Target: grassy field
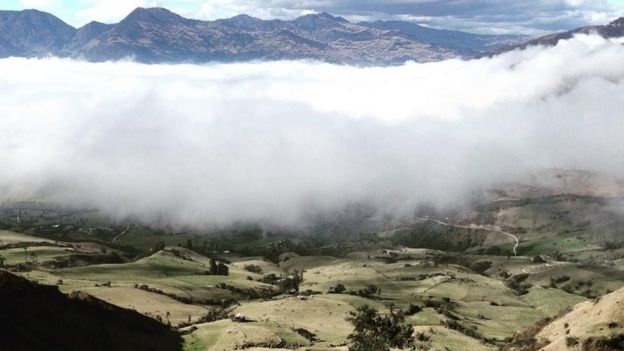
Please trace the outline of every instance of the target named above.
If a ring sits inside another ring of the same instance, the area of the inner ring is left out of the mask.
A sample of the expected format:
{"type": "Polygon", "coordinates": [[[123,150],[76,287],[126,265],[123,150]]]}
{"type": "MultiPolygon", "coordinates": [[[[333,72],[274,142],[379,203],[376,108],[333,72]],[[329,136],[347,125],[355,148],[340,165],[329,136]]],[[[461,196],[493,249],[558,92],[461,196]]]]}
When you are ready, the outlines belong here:
{"type": "Polygon", "coordinates": [[[52,240],[34,236],[25,234],[12,232],[8,231],[0,230],[0,247],[8,244],[25,243],[53,243],[54,241],[52,240]]]}

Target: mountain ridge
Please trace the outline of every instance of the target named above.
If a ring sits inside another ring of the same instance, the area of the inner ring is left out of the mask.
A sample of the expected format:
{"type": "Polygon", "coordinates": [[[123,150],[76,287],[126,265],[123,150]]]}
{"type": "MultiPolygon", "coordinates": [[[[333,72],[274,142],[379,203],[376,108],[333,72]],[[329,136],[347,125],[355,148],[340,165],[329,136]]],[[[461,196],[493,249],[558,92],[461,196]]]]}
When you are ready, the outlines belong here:
{"type": "Polygon", "coordinates": [[[266,60],[288,60],[309,59],[341,64],[378,65],[402,64],[407,61],[427,62],[459,57],[471,58],[521,41],[525,37],[510,35],[485,35],[427,28],[413,23],[393,21],[361,22],[355,23],[325,12],[305,15],[292,20],[264,20],[243,14],[231,18],[208,21],[185,18],[165,8],[139,8],[134,10],[118,23],[110,24],[91,22],[81,28],[73,28],[51,14],[35,10],[13,11],[0,11],[0,57],[39,57],[47,55],[83,59],[96,62],[131,58],[144,63],[159,63],[266,60]]]}
{"type": "Polygon", "coordinates": [[[586,26],[563,32],[551,34],[537,38],[531,40],[521,44],[514,45],[502,51],[508,51],[518,49],[524,49],[531,46],[555,46],[562,40],[566,40],[580,34],[597,34],[605,38],[609,38],[624,37],[624,17],[615,20],[605,25],[586,26]]]}

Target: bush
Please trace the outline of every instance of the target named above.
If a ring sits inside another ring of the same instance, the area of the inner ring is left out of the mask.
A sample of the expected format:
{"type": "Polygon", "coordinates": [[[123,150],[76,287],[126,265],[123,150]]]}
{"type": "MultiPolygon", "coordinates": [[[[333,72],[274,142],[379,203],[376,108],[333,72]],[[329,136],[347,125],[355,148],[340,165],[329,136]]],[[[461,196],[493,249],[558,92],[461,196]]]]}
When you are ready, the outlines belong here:
{"type": "Polygon", "coordinates": [[[332,287],[329,289],[329,293],[342,294],[346,291],[346,287],[343,284],[339,283],[334,287],[332,287]]]}
{"type": "Polygon", "coordinates": [[[411,304],[410,304],[406,312],[405,311],[405,315],[410,316],[414,315],[421,312],[422,311],[422,307],[417,305],[411,304]]]}
{"type": "Polygon", "coordinates": [[[354,332],[347,337],[350,343],[349,351],[388,351],[392,348],[398,348],[409,347],[414,341],[412,326],[404,324],[404,316],[400,313],[392,313],[388,316],[383,316],[379,315],[378,311],[368,305],[364,305],[357,308],[355,312],[351,312],[351,317],[347,319],[354,325],[354,332]]]}
{"type": "Polygon", "coordinates": [[[229,274],[229,269],[225,264],[221,263],[220,262],[217,266],[217,275],[226,276],[230,275],[229,274]]]}
{"type": "Polygon", "coordinates": [[[570,347],[575,346],[579,344],[578,338],[572,337],[567,337],[566,340],[566,346],[570,347]]]}
{"type": "Polygon", "coordinates": [[[263,271],[261,267],[257,265],[249,264],[247,265],[245,265],[244,268],[245,270],[253,273],[262,274],[263,271]]]}
{"type": "Polygon", "coordinates": [[[262,278],[262,282],[267,284],[276,285],[280,278],[275,275],[274,273],[270,273],[262,278]]]}
{"type": "Polygon", "coordinates": [[[376,285],[370,284],[372,285],[368,285],[365,289],[358,290],[356,294],[359,296],[366,298],[372,298],[376,296],[376,295],[380,295],[381,291],[376,285]]]}

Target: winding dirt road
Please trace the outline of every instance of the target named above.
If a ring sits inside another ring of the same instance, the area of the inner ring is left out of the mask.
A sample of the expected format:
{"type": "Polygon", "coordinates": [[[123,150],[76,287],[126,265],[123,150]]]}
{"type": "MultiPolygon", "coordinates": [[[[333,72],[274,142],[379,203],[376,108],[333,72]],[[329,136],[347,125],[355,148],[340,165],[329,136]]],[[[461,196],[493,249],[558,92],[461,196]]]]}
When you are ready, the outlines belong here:
{"type": "Polygon", "coordinates": [[[127,226],[124,230],[112,239],[112,242],[115,243],[117,242],[117,240],[127,233],[130,230],[131,226],[127,226]]]}
{"type": "Polygon", "coordinates": [[[495,226],[489,225],[479,225],[473,224],[465,226],[466,225],[461,225],[444,222],[436,219],[422,218],[417,218],[418,221],[427,221],[436,223],[445,226],[466,229],[477,229],[489,231],[501,234],[511,238],[514,240],[514,244],[513,249],[514,256],[517,256],[517,248],[519,245],[519,241],[518,237],[511,233],[503,231],[499,228],[495,226]]]}

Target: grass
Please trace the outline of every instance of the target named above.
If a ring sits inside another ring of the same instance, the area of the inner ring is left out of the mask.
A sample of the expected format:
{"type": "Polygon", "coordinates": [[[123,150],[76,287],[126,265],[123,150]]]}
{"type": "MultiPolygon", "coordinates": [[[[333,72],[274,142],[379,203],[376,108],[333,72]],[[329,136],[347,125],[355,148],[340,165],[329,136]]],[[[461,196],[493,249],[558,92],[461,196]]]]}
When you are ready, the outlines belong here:
{"type": "Polygon", "coordinates": [[[41,263],[51,261],[78,253],[76,250],[69,248],[41,246],[33,246],[25,249],[21,248],[8,249],[0,250],[0,256],[4,257],[6,260],[5,264],[9,265],[13,265],[32,261],[35,257],[37,262],[41,263]]]}
{"type": "Polygon", "coordinates": [[[612,335],[624,334],[624,309],[621,308],[621,304],[624,303],[624,289],[621,289],[605,296],[596,301],[589,301],[578,304],[569,312],[548,325],[536,337],[549,340],[549,344],[543,349],[549,351],[562,349],[566,349],[566,341],[568,337],[573,337],[578,338],[580,345],[590,337],[597,338],[604,337],[608,338],[612,335]]]}
{"type": "Polygon", "coordinates": [[[106,264],[56,270],[52,272],[61,278],[86,287],[109,282],[114,286],[120,286],[125,287],[144,284],[182,298],[190,298],[194,300],[219,300],[232,297],[231,293],[215,287],[218,283],[226,283],[231,286],[242,289],[272,290],[272,286],[247,279],[248,275],[259,279],[259,276],[235,267],[231,267],[229,276],[218,276],[205,274],[209,269],[209,259],[180,248],[176,248],[177,252],[182,252],[186,259],[177,256],[169,252],[162,251],[138,261],[124,264],[106,264]]]}
{"type": "Polygon", "coordinates": [[[191,334],[185,337],[186,341],[186,345],[185,350],[203,350],[226,351],[241,349],[249,349],[255,347],[264,347],[272,349],[279,347],[283,347],[288,349],[311,345],[310,342],[286,326],[282,326],[269,322],[235,323],[229,320],[223,320],[195,326],[199,328],[191,334]]]}
{"type": "Polygon", "coordinates": [[[200,319],[208,312],[209,308],[201,306],[183,303],[166,296],[152,293],[135,288],[123,287],[90,287],[82,290],[89,294],[100,299],[124,308],[132,309],[150,317],[157,318],[157,317],[165,323],[169,322],[173,326],[177,326],[183,323],[194,322],[200,319]]]}
{"type": "Polygon", "coordinates": [[[51,240],[42,238],[25,234],[17,233],[8,231],[0,230],[0,246],[3,245],[19,243],[52,243],[55,241],[51,240]]]}

